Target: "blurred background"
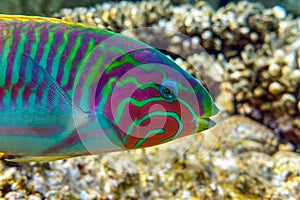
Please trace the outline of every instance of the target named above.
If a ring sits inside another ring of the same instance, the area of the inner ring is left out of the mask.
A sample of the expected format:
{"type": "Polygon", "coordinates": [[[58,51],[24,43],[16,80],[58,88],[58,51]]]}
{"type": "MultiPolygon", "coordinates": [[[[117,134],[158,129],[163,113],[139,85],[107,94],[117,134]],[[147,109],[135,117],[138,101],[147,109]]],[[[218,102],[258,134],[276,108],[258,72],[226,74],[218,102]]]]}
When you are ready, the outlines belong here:
{"type": "Polygon", "coordinates": [[[200,80],[205,74],[212,85],[208,85],[223,113],[227,118],[203,134],[196,134],[195,138],[183,138],[178,142],[136,151],[126,151],[115,154],[107,154],[103,156],[80,157],[48,163],[11,163],[4,160],[0,160],[0,199],[85,199],[190,199],[194,200],[211,199],[267,199],[271,200],[286,199],[295,200],[300,198],[300,41],[300,0],[265,0],[255,1],[217,0],[203,1],[181,0],[125,1],[77,0],[0,0],[0,13],[36,15],[56,17],[70,21],[79,22],[117,32],[147,27],[168,28],[184,34],[185,38],[176,33],[165,32],[151,34],[147,32],[134,32],[130,35],[152,45],[158,44],[164,47],[178,65],[200,80]],[[183,142],[191,140],[189,148],[182,150],[183,142]],[[185,60],[175,55],[184,55],[185,60]]]}
{"type": "MultiPolygon", "coordinates": [[[[78,1],[70,0],[0,0],[0,13],[15,14],[32,14],[45,15],[50,14],[57,11],[62,8],[70,8],[80,6],[91,6],[97,3],[106,2],[103,0],[82,0],[78,1]]],[[[300,4],[298,0],[250,0],[250,2],[259,2],[268,7],[271,7],[277,5],[281,5],[287,9],[287,10],[292,12],[296,14],[300,14],[300,4]]],[[[225,5],[230,2],[238,2],[238,0],[206,0],[216,9],[225,5]]],[[[175,0],[171,2],[175,4],[186,3],[193,3],[198,1],[192,0],[175,0]]]]}

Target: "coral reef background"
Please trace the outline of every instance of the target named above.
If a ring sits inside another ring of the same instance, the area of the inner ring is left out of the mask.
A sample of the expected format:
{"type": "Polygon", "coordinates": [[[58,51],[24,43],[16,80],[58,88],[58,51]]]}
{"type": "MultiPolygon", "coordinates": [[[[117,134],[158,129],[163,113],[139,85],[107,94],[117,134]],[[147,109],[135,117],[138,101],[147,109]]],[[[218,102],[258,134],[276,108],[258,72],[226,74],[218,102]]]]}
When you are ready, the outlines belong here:
{"type": "MultiPolygon", "coordinates": [[[[215,127],[204,134],[191,138],[193,142],[187,150],[181,151],[181,142],[188,139],[184,138],[178,142],[142,150],[99,156],[83,157],[48,163],[12,163],[0,161],[0,197],[8,199],[145,199],[300,199],[300,156],[298,152],[300,147],[300,18],[294,13],[285,10],[291,6],[297,11],[298,1],[266,1],[268,8],[260,4],[243,1],[237,3],[232,2],[216,10],[205,1],[167,1],[107,2],[85,7],[75,7],[66,0],[60,2],[48,0],[41,10],[41,1],[36,1],[30,8],[14,9],[20,13],[51,13],[51,16],[84,23],[118,32],[137,28],[152,27],[175,30],[189,37],[184,38],[173,32],[164,31],[156,37],[148,32],[132,32],[130,36],[135,37],[155,46],[158,43],[163,46],[172,58],[182,67],[190,73],[201,80],[204,75],[213,83],[219,83],[210,87],[218,87],[215,96],[221,107],[229,116],[215,127]],[[210,72],[210,66],[206,63],[209,59],[219,71],[220,77],[210,72]],[[151,171],[161,163],[167,163],[161,170],[151,171]],[[197,51],[200,44],[206,51],[197,51]],[[57,6],[50,9],[49,3],[57,6]],[[58,9],[69,5],[71,8],[58,9]],[[133,173],[140,169],[141,173],[133,173]],[[33,11],[35,5],[38,9],[33,11]],[[177,55],[183,55],[184,59],[177,55]]],[[[84,4],[90,5],[96,1],[79,1],[84,4]]],[[[5,8],[1,4],[6,0],[0,1],[0,8],[5,8]]],[[[218,6],[220,2],[215,0],[214,5],[218,6]]],[[[11,1],[21,3],[25,1],[11,1]]]]}
{"type": "MultiPolygon", "coordinates": [[[[253,4],[243,1],[237,4],[231,3],[215,11],[207,4],[202,1],[192,4],[185,4],[179,7],[172,5],[170,1],[161,1],[147,2],[138,2],[106,3],[90,8],[63,9],[54,16],[68,20],[80,22],[119,32],[129,29],[136,29],[151,26],[175,30],[190,37],[185,39],[180,37],[176,33],[170,34],[162,33],[156,38],[151,37],[149,33],[138,33],[133,36],[154,46],[158,43],[170,52],[177,55],[187,57],[186,61],[177,58],[178,63],[196,77],[196,67],[201,74],[208,73],[209,69],[200,68],[208,57],[201,52],[193,51],[193,46],[199,44],[210,54],[213,61],[221,70],[222,78],[221,91],[226,100],[224,109],[230,114],[243,114],[251,117],[269,127],[289,141],[293,142],[296,146],[300,144],[300,117],[299,113],[300,107],[300,38],[299,19],[287,13],[283,7],[277,6],[267,9],[260,4],[253,4]]],[[[210,78],[214,80],[214,73],[210,78]]]]}
{"type": "MultiPolygon", "coordinates": [[[[92,6],[97,3],[102,3],[107,1],[101,0],[83,0],[81,1],[67,0],[12,0],[0,0],[0,13],[17,14],[33,14],[46,15],[56,11],[62,8],[69,8],[81,6],[92,6]]],[[[260,2],[264,4],[264,6],[271,7],[277,5],[281,5],[291,12],[296,14],[300,14],[300,6],[298,0],[252,0],[252,2],[260,2]]],[[[207,0],[206,2],[210,3],[214,8],[225,6],[228,2],[238,2],[238,0],[207,0]]],[[[172,2],[173,4],[194,3],[198,1],[194,0],[173,0],[172,2]]],[[[138,2],[138,0],[133,0],[133,2],[138,2]]],[[[118,1],[114,0],[112,1],[118,1]]]]}

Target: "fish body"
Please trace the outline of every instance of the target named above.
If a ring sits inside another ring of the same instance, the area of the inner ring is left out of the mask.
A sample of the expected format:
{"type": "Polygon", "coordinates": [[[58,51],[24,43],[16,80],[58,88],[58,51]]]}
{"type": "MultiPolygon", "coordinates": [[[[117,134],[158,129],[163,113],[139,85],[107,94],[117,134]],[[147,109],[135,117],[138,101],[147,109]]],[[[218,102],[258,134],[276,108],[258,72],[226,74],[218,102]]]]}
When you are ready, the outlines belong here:
{"type": "Polygon", "coordinates": [[[139,41],[105,30],[80,24],[50,18],[0,15],[0,151],[8,154],[28,156],[46,157],[68,157],[152,146],[207,129],[213,125],[208,118],[219,111],[206,89],[195,79],[157,50],[139,41]]]}

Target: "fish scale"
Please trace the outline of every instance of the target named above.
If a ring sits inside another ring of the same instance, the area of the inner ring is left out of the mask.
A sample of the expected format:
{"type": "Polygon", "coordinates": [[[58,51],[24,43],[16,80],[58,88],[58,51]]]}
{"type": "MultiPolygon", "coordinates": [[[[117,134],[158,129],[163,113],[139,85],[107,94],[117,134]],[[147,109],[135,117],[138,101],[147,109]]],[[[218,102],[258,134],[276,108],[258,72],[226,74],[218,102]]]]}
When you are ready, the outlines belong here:
{"type": "Polygon", "coordinates": [[[0,150],[8,154],[26,156],[14,161],[35,161],[60,159],[68,157],[152,146],[167,142],[177,138],[210,128],[213,124],[209,117],[219,112],[207,90],[195,79],[162,53],[152,47],[137,40],[98,28],[51,18],[0,15],[0,125],[0,150]]]}
{"type": "MultiPolygon", "coordinates": [[[[6,29],[6,34],[14,36],[13,43],[9,40],[5,40],[4,44],[0,45],[2,49],[10,49],[9,53],[1,53],[1,62],[8,60],[6,67],[2,65],[1,68],[6,71],[6,79],[5,83],[12,85],[16,83],[18,73],[12,73],[11,70],[13,62],[20,62],[21,55],[24,53],[29,55],[49,73],[54,77],[58,83],[65,82],[63,86],[72,84],[74,77],[69,77],[71,70],[75,71],[81,61],[83,56],[93,49],[97,43],[95,43],[103,40],[103,35],[100,36],[93,33],[93,28],[87,35],[84,30],[80,30],[80,25],[78,30],[70,30],[59,24],[53,24],[45,22],[25,21],[14,21],[14,19],[2,21],[0,16],[1,23],[7,24],[6,29]],[[76,45],[73,42],[78,39],[82,42],[79,48],[71,48],[76,45]],[[45,44],[51,37],[55,42],[45,44]],[[90,45],[92,41],[94,44],[90,45]],[[10,76],[11,73],[14,76],[10,76]]],[[[70,94],[72,88],[68,85],[66,92],[70,94]]],[[[18,63],[17,63],[13,66],[22,66],[18,63]]],[[[16,70],[21,70],[16,67],[13,68],[16,70]]],[[[3,37],[2,33],[0,36],[3,37]]]]}

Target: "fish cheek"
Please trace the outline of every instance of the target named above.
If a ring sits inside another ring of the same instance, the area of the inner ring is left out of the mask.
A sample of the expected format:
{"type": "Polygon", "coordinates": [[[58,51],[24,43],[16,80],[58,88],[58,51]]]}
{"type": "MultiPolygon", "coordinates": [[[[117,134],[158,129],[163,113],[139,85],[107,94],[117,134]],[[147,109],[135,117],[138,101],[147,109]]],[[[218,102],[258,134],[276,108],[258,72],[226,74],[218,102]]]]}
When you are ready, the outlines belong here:
{"type": "Polygon", "coordinates": [[[129,106],[132,113],[135,113],[134,116],[135,117],[134,124],[130,130],[129,128],[123,138],[125,148],[130,149],[140,148],[154,146],[171,140],[177,137],[180,132],[182,128],[180,117],[180,110],[178,102],[173,101],[173,102],[160,101],[158,102],[152,102],[147,104],[140,108],[129,106]]]}
{"type": "Polygon", "coordinates": [[[149,118],[147,119],[138,124],[137,124],[132,128],[130,132],[127,132],[125,137],[124,144],[125,148],[130,149],[142,148],[147,147],[154,146],[168,141],[173,139],[178,131],[179,127],[178,124],[174,118],[156,115],[149,118]],[[146,122],[149,121],[151,122],[146,122]]]}

